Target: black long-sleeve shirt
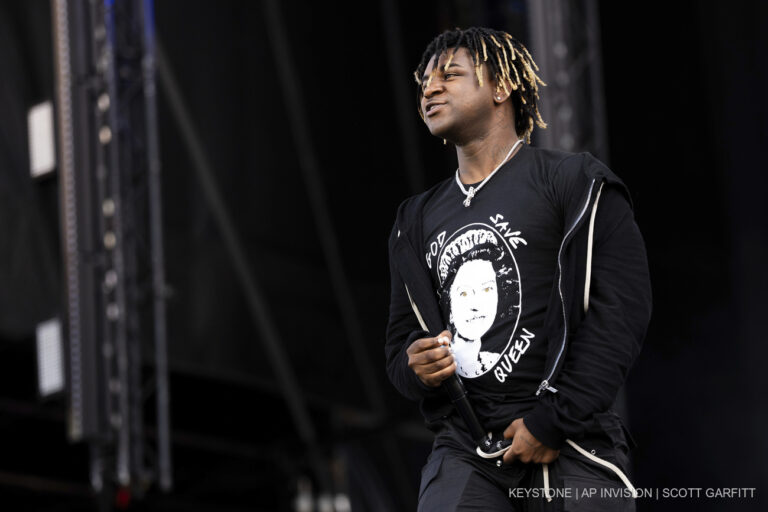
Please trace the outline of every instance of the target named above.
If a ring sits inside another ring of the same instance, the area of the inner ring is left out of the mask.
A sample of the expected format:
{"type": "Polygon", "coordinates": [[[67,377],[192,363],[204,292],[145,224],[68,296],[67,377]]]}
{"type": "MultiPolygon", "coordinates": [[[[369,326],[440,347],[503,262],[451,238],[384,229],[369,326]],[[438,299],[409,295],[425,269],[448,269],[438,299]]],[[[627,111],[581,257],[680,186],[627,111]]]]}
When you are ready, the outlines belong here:
{"type": "MultiPolygon", "coordinates": [[[[552,220],[552,230],[561,233],[561,241],[540,337],[547,340],[546,357],[538,389],[522,412],[527,427],[536,438],[552,448],[559,448],[566,438],[576,438],[590,428],[594,415],[609,409],[640,349],[651,311],[651,295],[644,245],[633,217],[629,196],[625,186],[611,171],[589,154],[572,154],[526,147],[516,156],[529,174],[539,179],[543,197],[560,217],[552,220]],[[589,269],[588,311],[584,307],[588,265],[589,269]]],[[[430,276],[429,259],[424,257],[424,208],[450,185],[451,178],[424,193],[406,200],[400,207],[389,245],[392,289],[385,350],[389,377],[398,390],[408,398],[419,400],[422,412],[428,422],[436,422],[453,411],[441,388],[429,388],[422,383],[407,365],[406,349],[415,339],[435,335],[451,324],[439,302],[434,279],[430,276]]],[[[488,430],[501,430],[515,418],[504,393],[485,393],[472,393],[477,411],[488,430]]],[[[486,188],[501,184],[489,182],[486,188]]]]}

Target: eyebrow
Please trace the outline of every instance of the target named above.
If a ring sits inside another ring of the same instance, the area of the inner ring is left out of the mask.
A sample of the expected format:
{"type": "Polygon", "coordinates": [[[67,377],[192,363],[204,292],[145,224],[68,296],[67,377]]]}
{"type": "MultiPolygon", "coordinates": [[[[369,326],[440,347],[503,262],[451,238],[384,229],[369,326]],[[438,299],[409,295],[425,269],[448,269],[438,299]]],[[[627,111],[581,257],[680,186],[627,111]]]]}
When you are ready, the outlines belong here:
{"type": "MultiPolygon", "coordinates": [[[[450,68],[457,67],[463,69],[463,65],[462,67],[459,63],[453,62],[447,67],[450,68]]],[[[428,79],[428,74],[427,76],[426,74],[422,76],[422,82],[428,79]]]]}

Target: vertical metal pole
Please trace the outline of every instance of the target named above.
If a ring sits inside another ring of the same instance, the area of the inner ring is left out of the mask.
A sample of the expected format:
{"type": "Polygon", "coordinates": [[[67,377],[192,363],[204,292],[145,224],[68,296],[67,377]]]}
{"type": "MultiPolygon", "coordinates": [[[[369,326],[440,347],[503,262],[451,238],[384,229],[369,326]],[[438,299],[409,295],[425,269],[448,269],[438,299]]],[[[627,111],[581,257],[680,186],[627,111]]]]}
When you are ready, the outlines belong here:
{"type": "Polygon", "coordinates": [[[59,158],[60,166],[60,193],[63,253],[65,265],[67,310],[67,335],[69,360],[69,401],[68,432],[70,440],[77,441],[82,439],[84,430],[83,419],[83,399],[81,363],[80,299],[78,249],[78,229],[76,220],[73,127],[71,93],[72,87],[68,5],[67,0],[52,0],[57,109],[59,158]]]}
{"type": "MultiPolygon", "coordinates": [[[[117,276],[117,282],[115,288],[115,302],[106,306],[107,322],[115,322],[115,352],[119,389],[109,391],[117,394],[119,415],[110,417],[111,426],[117,431],[117,440],[116,469],[118,483],[128,486],[131,482],[131,424],[133,420],[129,404],[132,389],[129,380],[130,362],[127,323],[129,312],[127,308],[126,297],[127,276],[125,266],[125,253],[128,249],[124,231],[123,208],[123,199],[119,153],[118,120],[117,115],[120,108],[117,83],[114,6],[112,1],[104,0],[103,9],[103,19],[105,30],[104,53],[96,58],[103,59],[106,65],[102,71],[106,79],[108,93],[114,106],[109,109],[109,125],[112,135],[109,141],[99,140],[101,144],[108,144],[108,157],[107,168],[113,212],[114,245],[111,249],[112,264],[117,276]]],[[[97,14],[101,9],[93,9],[94,15],[93,23],[100,23],[97,14]]]]}
{"type": "Polygon", "coordinates": [[[534,130],[534,137],[538,146],[548,148],[555,148],[555,128],[552,116],[554,110],[552,89],[555,79],[551,51],[551,27],[549,21],[553,15],[551,2],[547,0],[527,0],[527,6],[530,41],[529,47],[534,58],[541,71],[540,75],[549,86],[541,89],[540,93],[541,97],[539,107],[542,117],[548,124],[548,128],[544,130],[534,130]]]}
{"type": "Polygon", "coordinates": [[[141,0],[142,18],[144,22],[144,54],[142,63],[146,111],[147,153],[149,176],[149,202],[154,320],[156,395],[158,446],[158,466],[160,486],[162,490],[169,491],[173,486],[170,435],[170,395],[168,377],[166,314],[165,302],[166,290],[165,284],[163,242],[161,196],[161,166],[158,139],[156,98],[154,0],[141,0]]]}
{"type": "Polygon", "coordinates": [[[609,164],[610,158],[609,143],[603,73],[600,21],[597,0],[586,0],[585,11],[590,67],[590,90],[592,101],[592,106],[594,138],[593,146],[596,156],[605,163],[609,164]]]}

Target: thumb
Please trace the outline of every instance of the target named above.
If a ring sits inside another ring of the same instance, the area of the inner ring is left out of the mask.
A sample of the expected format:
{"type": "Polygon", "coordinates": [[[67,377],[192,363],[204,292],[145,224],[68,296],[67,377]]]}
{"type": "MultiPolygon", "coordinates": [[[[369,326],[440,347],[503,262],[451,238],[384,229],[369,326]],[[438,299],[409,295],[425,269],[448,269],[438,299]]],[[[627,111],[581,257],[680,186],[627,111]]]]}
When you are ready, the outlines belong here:
{"type": "Polygon", "coordinates": [[[515,436],[516,432],[518,429],[517,420],[515,420],[506,428],[502,436],[506,439],[512,438],[515,436]]]}
{"type": "Polygon", "coordinates": [[[442,345],[446,345],[450,344],[450,343],[452,336],[450,331],[446,330],[444,330],[436,336],[436,339],[438,343],[442,345]]]}

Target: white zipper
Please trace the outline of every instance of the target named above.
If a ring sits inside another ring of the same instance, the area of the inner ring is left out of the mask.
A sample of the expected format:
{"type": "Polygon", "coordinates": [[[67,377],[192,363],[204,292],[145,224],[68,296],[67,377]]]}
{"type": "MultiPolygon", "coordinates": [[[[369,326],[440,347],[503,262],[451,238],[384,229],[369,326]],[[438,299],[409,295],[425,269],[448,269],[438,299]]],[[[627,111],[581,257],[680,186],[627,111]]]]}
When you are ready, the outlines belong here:
{"type": "Polygon", "coordinates": [[[564,237],[558,253],[558,268],[559,272],[558,281],[558,289],[561,301],[563,313],[564,327],[563,337],[560,349],[549,374],[541,383],[538,388],[535,395],[539,396],[543,390],[547,390],[551,392],[557,392],[556,388],[550,386],[549,381],[553,376],[564,350],[568,330],[567,327],[567,317],[562,289],[562,273],[561,258],[563,249],[566,242],[571,233],[579,223],[583,217],[588,207],[590,201],[593,188],[596,180],[594,178],[590,185],[587,199],[578,217],[573,224],[564,237]]]}

